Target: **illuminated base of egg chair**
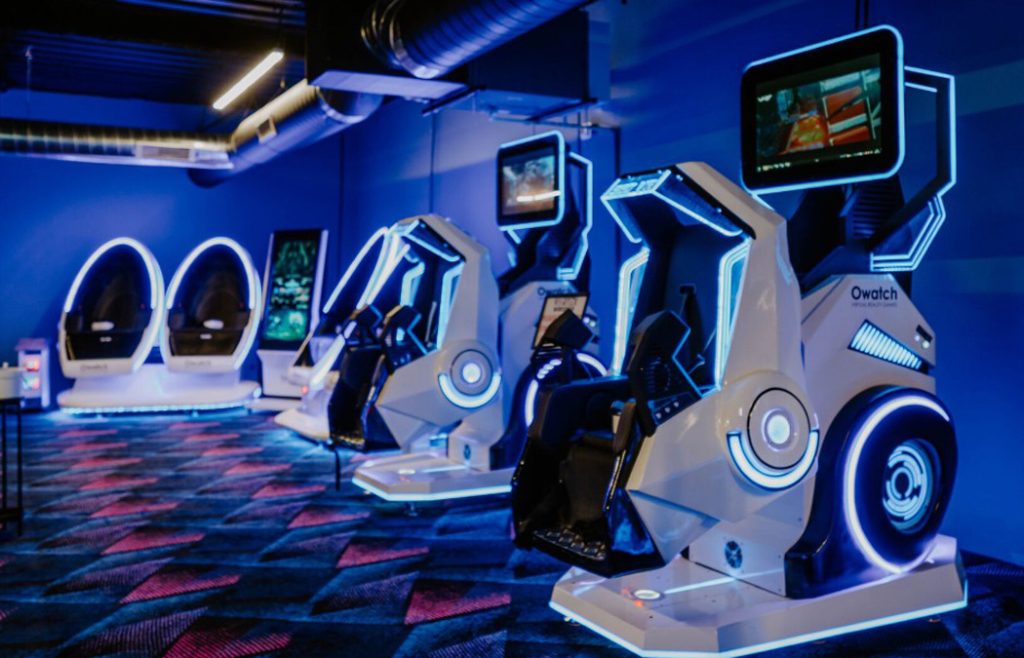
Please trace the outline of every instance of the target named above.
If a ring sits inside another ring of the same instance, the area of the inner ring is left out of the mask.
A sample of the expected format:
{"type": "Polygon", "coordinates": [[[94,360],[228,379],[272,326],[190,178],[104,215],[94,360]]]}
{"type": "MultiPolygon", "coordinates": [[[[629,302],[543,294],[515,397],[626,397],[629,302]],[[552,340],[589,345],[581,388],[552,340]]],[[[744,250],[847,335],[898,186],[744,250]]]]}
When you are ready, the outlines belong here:
{"type": "Polygon", "coordinates": [[[259,396],[260,388],[256,382],[240,380],[238,371],[223,373],[186,373],[169,371],[163,364],[145,364],[134,373],[101,377],[84,377],[76,380],[72,388],[58,395],[58,404],[64,412],[76,414],[149,413],[162,412],[218,410],[244,407],[259,396]]]}

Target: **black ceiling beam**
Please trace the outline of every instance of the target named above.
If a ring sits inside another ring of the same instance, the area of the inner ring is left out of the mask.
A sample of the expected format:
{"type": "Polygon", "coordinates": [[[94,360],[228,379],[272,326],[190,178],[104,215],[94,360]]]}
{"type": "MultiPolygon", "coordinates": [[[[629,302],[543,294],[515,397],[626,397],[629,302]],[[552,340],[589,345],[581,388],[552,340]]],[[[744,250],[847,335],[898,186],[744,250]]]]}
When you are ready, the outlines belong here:
{"type": "Polygon", "coordinates": [[[285,25],[277,26],[265,22],[94,0],[30,0],[6,2],[0,27],[12,31],[28,30],[61,34],[72,34],[101,40],[157,44],[197,51],[254,56],[279,46],[291,56],[303,56],[305,51],[305,31],[285,25]]]}

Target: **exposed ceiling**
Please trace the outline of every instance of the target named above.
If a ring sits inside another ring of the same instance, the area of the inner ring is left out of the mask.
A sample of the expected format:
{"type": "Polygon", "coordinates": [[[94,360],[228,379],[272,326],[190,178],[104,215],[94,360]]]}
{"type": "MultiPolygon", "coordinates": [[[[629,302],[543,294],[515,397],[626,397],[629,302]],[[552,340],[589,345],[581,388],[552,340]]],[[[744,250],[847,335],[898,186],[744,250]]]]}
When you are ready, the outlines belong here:
{"type": "Polygon", "coordinates": [[[279,92],[282,86],[289,86],[303,78],[305,6],[301,0],[32,0],[7,2],[0,20],[0,89],[17,88],[117,98],[133,98],[161,102],[207,105],[273,48],[283,49],[288,59],[248,94],[235,110],[260,106],[279,92]]]}

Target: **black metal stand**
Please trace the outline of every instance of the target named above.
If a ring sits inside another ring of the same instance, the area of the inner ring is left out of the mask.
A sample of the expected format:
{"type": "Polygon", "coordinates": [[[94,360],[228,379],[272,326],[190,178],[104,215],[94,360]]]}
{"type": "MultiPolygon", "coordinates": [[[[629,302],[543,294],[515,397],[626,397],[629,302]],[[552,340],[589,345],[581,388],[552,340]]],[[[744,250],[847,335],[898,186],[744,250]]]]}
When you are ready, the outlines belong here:
{"type": "Polygon", "coordinates": [[[9,523],[13,521],[17,522],[17,532],[20,537],[23,531],[24,505],[23,500],[23,455],[22,432],[22,417],[21,400],[17,398],[9,398],[0,400],[0,453],[0,528],[6,530],[9,523]],[[8,411],[13,409],[16,420],[16,464],[15,468],[16,490],[15,504],[11,506],[9,498],[8,445],[8,411]]]}

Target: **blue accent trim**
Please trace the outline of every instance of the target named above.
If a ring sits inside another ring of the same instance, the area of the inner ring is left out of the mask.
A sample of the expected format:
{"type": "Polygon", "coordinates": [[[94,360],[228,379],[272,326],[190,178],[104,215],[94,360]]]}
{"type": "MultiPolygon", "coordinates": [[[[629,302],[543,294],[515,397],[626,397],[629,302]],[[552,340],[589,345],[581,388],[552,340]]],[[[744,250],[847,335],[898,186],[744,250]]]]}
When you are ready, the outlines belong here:
{"type": "Polygon", "coordinates": [[[858,512],[856,502],[857,476],[860,471],[860,458],[868,439],[880,423],[891,414],[910,406],[923,407],[937,414],[946,421],[950,420],[948,413],[935,401],[918,393],[911,392],[890,399],[874,410],[854,432],[843,470],[843,496],[842,503],[847,527],[854,544],[868,562],[893,574],[903,573],[917,566],[927,555],[929,551],[923,551],[919,559],[911,563],[896,564],[886,559],[880,554],[871,540],[866,534],[858,512]]]}
{"type": "Polygon", "coordinates": [[[727,442],[729,453],[735,466],[746,479],[761,488],[771,491],[786,489],[800,482],[808,473],[816,461],[820,444],[820,434],[818,429],[812,429],[809,433],[807,447],[804,454],[796,465],[789,469],[783,470],[768,467],[755,455],[749,441],[741,431],[727,433],[727,442]]]}
{"type": "Polygon", "coordinates": [[[620,269],[619,275],[613,357],[610,371],[614,374],[620,374],[623,365],[638,294],[641,286],[650,251],[647,247],[643,247],[640,251],[626,261],[620,269]]]}
{"type": "Polygon", "coordinates": [[[848,348],[854,351],[900,366],[913,370],[921,370],[925,363],[921,357],[905,345],[869,321],[864,321],[853,337],[848,348]]]}
{"type": "Polygon", "coordinates": [[[378,263],[371,278],[370,282],[367,286],[367,290],[372,289],[374,280],[379,274],[382,262],[386,259],[388,244],[388,228],[379,228],[366,242],[354,258],[330,296],[323,308],[323,313],[328,314],[331,310],[338,297],[362,261],[373,247],[379,242],[383,241],[378,259],[378,263]]]}
{"type": "Polygon", "coordinates": [[[60,411],[70,415],[136,414],[145,413],[157,413],[226,410],[244,408],[261,395],[261,391],[258,387],[250,398],[236,402],[224,403],[181,405],[156,405],[132,407],[61,407],[60,411]]]}
{"type": "MultiPolygon", "coordinates": [[[[572,267],[558,268],[557,275],[559,281],[576,281],[589,250],[589,235],[593,225],[593,161],[571,152],[568,156],[580,164],[585,170],[586,179],[584,195],[585,199],[585,215],[584,226],[580,235],[580,241],[572,267]]],[[[509,231],[510,235],[514,232],[509,231]]]]}
{"type": "Polygon", "coordinates": [[[715,380],[717,387],[721,386],[724,375],[726,361],[730,350],[736,312],[742,285],[743,274],[750,246],[749,239],[724,254],[720,260],[718,285],[719,289],[717,316],[715,367],[715,380]],[[737,277],[734,270],[738,265],[740,272],[737,277]]]}
{"type": "Polygon", "coordinates": [[[466,409],[478,409],[493,400],[500,388],[501,380],[501,375],[498,371],[492,374],[491,381],[486,389],[477,395],[468,395],[461,392],[457,389],[446,371],[438,374],[438,382],[442,393],[447,400],[456,406],[466,409]]]}
{"type": "MultiPolygon", "coordinates": [[[[934,71],[913,67],[906,67],[906,71],[947,79],[949,86],[948,98],[949,102],[949,167],[950,179],[935,195],[928,204],[929,216],[906,254],[870,254],[870,267],[873,272],[895,272],[916,270],[938,233],[946,218],[946,212],[943,197],[955,184],[957,180],[955,78],[950,75],[934,71]]],[[[907,83],[907,87],[932,93],[939,92],[935,87],[907,83]]]]}

